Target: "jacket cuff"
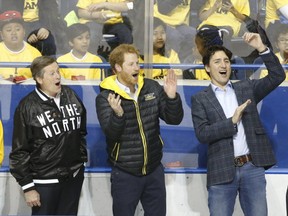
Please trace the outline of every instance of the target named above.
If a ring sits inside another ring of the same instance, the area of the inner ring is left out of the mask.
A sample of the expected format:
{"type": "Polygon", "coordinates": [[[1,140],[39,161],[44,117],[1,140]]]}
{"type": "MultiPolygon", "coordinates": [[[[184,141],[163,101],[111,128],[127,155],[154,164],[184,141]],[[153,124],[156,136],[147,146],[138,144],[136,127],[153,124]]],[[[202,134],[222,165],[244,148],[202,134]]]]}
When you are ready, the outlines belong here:
{"type": "Polygon", "coordinates": [[[34,182],[32,182],[30,183],[22,186],[21,184],[22,190],[25,192],[23,193],[33,190],[35,190],[35,186],[34,182]]]}

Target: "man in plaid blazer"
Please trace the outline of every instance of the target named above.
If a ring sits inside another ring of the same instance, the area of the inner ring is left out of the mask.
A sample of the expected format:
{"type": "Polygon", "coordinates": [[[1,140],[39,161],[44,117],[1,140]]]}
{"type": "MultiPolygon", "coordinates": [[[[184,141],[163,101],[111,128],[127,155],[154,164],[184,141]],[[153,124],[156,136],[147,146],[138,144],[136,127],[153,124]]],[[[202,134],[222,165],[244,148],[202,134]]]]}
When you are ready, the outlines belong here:
{"type": "Polygon", "coordinates": [[[285,77],[285,73],[278,59],[262,41],[260,35],[256,33],[245,33],[242,38],[246,43],[257,50],[262,58],[269,72],[268,76],[258,80],[245,80],[232,83],[229,79],[231,72],[231,61],[232,53],[224,47],[215,45],[209,48],[203,57],[203,62],[206,71],[211,78],[211,84],[206,88],[200,92],[192,96],[192,115],[194,127],[196,135],[200,142],[208,144],[207,182],[208,196],[208,203],[211,216],[232,216],[236,197],[238,193],[242,210],[246,216],[267,216],[266,186],[265,171],[276,163],[271,144],[261,123],[257,109],[257,104],[266,96],[284,81],[285,77]]]}

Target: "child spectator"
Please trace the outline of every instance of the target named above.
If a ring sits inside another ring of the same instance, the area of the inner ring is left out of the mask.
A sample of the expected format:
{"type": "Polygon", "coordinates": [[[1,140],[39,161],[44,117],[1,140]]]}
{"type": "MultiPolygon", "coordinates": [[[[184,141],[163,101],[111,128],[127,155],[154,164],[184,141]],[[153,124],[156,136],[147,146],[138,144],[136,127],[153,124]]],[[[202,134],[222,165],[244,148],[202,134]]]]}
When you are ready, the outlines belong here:
{"type": "MultiPolygon", "coordinates": [[[[0,25],[1,37],[2,41],[0,44],[0,62],[32,62],[36,57],[41,56],[41,53],[35,48],[30,45],[24,41],[25,33],[23,23],[23,19],[21,15],[18,11],[6,11],[0,15],[0,25]]],[[[22,77],[23,79],[27,78],[31,78],[32,76],[31,72],[29,68],[10,68],[0,67],[0,76],[4,79],[8,79],[13,81],[17,78],[22,77]]]]}
{"type": "MultiPolygon", "coordinates": [[[[170,64],[170,63],[175,64],[180,64],[180,61],[178,55],[173,49],[167,50],[166,47],[166,24],[161,20],[157,18],[154,18],[153,31],[153,63],[170,64]]],[[[167,74],[168,69],[153,69],[152,79],[163,79],[167,74]]],[[[182,78],[182,70],[180,69],[175,69],[174,71],[177,76],[182,78]]]]}
{"type": "MultiPolygon", "coordinates": [[[[276,28],[279,30],[276,33],[277,38],[276,36],[274,43],[275,43],[275,48],[277,48],[277,52],[276,50],[274,51],[276,56],[277,56],[281,64],[287,64],[288,62],[288,26],[284,24],[282,24],[277,26],[280,28],[276,28]]],[[[260,76],[260,78],[267,76],[268,72],[267,70],[262,70],[260,76]]],[[[284,80],[288,81],[288,72],[286,69],[286,79],[284,80]]]]}
{"type": "MultiPolygon", "coordinates": [[[[64,55],[60,56],[57,60],[58,63],[102,63],[101,58],[95,55],[88,52],[88,50],[90,43],[90,31],[89,27],[84,24],[76,23],[68,27],[67,31],[67,35],[69,42],[69,44],[72,48],[70,52],[64,55]]],[[[89,68],[91,69],[83,68],[85,69],[77,68],[61,68],[60,71],[62,77],[66,79],[77,80],[93,80],[101,78],[101,69],[97,68],[89,68]]]]}
{"type": "Polygon", "coordinates": [[[191,54],[192,47],[191,44],[186,41],[190,41],[192,37],[194,37],[196,33],[196,28],[190,24],[190,18],[191,8],[195,9],[200,6],[197,5],[204,4],[201,2],[188,0],[182,1],[184,0],[156,0],[154,4],[153,9],[154,13],[154,17],[161,19],[167,26],[166,32],[167,36],[167,42],[166,46],[174,50],[179,54],[179,58],[181,62],[186,57],[191,54]]]}
{"type": "Polygon", "coordinates": [[[60,18],[59,9],[57,0],[2,0],[2,7],[6,10],[14,10],[18,11],[22,14],[24,22],[24,27],[27,34],[27,42],[38,49],[42,55],[53,56],[57,53],[58,54],[62,54],[68,51],[69,48],[64,46],[66,41],[66,34],[65,36],[66,25],[63,19],[60,18]]]}

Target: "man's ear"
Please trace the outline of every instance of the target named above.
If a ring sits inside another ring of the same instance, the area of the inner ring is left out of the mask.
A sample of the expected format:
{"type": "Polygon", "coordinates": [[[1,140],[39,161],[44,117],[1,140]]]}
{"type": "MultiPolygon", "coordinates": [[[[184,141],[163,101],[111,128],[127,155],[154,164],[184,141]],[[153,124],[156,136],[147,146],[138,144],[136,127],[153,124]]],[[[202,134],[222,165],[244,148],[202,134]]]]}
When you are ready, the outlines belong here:
{"type": "Polygon", "coordinates": [[[210,67],[207,65],[204,66],[207,73],[210,73],[210,67]]]}
{"type": "Polygon", "coordinates": [[[41,77],[37,77],[37,75],[35,78],[37,83],[42,84],[43,83],[43,79],[41,77]]]}
{"type": "Polygon", "coordinates": [[[119,64],[115,64],[115,68],[117,73],[122,71],[122,68],[119,64]]]}

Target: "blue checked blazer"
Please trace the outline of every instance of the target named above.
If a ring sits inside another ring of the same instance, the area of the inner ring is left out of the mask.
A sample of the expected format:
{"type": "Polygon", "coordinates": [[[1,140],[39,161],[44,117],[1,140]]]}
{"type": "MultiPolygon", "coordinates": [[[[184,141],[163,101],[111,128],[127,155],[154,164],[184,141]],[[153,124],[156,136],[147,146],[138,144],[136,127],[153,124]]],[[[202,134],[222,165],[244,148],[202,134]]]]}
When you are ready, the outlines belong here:
{"type": "MultiPolygon", "coordinates": [[[[207,186],[231,182],[235,174],[233,139],[233,135],[237,132],[233,126],[232,118],[227,119],[222,108],[215,95],[210,85],[203,90],[192,96],[192,116],[195,132],[198,139],[201,143],[208,144],[207,180],[207,186]]],[[[239,106],[250,98],[252,102],[245,110],[242,117],[242,121],[244,128],[248,145],[252,159],[253,165],[263,167],[267,169],[274,165],[276,162],[271,144],[263,127],[257,109],[257,104],[266,96],[285,80],[285,73],[277,57],[271,52],[261,56],[269,72],[267,76],[261,79],[255,80],[249,79],[232,83],[237,99],[239,106]]]]}

